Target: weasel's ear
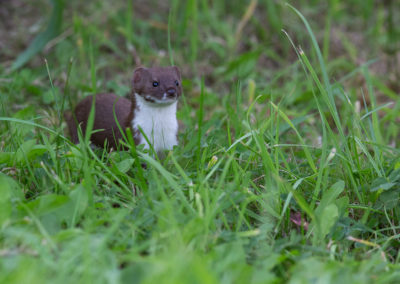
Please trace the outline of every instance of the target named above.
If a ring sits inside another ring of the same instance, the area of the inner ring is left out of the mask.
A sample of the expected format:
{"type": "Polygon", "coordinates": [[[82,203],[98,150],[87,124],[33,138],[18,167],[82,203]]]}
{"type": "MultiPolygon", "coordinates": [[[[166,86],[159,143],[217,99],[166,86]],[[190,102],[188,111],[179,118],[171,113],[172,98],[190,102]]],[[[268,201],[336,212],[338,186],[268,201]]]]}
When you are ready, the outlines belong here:
{"type": "Polygon", "coordinates": [[[178,67],[176,66],[172,66],[172,67],[176,73],[179,78],[180,80],[181,78],[181,73],[178,67]]]}
{"type": "Polygon", "coordinates": [[[133,76],[133,83],[137,83],[141,81],[145,75],[146,71],[147,73],[147,68],[141,67],[139,67],[135,69],[133,76]]]}

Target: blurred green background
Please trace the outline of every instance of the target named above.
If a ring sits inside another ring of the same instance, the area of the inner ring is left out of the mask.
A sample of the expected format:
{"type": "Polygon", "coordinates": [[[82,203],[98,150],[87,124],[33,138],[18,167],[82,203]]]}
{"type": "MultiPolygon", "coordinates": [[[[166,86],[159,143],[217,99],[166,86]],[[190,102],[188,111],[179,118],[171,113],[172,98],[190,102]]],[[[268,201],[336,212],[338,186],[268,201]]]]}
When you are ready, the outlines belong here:
{"type": "MultiPolygon", "coordinates": [[[[207,1],[203,0],[173,1],[93,1],[83,3],[79,1],[35,1],[35,5],[28,1],[3,1],[1,2],[0,57],[3,73],[13,67],[25,68],[23,78],[31,82],[29,91],[23,90],[17,98],[26,100],[36,95],[48,78],[43,59],[47,59],[57,87],[62,87],[65,82],[65,75],[70,59],[74,61],[70,84],[72,93],[77,94],[97,88],[126,93],[129,88],[129,79],[135,66],[142,64],[147,66],[176,64],[181,67],[188,85],[192,81],[204,76],[207,86],[222,94],[229,93],[232,79],[254,79],[259,89],[282,87],[282,82],[297,79],[284,70],[291,67],[296,60],[296,53],[282,30],[287,31],[296,46],[300,46],[311,58],[315,58],[307,32],[301,21],[283,1],[207,1]],[[91,59],[95,63],[96,83],[94,87],[90,66],[91,59]]],[[[292,3],[308,20],[318,40],[332,80],[340,80],[343,76],[371,60],[376,60],[369,69],[393,92],[399,91],[399,10],[397,1],[352,1],[296,1],[292,3]]],[[[298,93],[291,95],[291,100],[301,99],[298,93]]],[[[290,87],[281,91],[289,92],[290,87]]]]}

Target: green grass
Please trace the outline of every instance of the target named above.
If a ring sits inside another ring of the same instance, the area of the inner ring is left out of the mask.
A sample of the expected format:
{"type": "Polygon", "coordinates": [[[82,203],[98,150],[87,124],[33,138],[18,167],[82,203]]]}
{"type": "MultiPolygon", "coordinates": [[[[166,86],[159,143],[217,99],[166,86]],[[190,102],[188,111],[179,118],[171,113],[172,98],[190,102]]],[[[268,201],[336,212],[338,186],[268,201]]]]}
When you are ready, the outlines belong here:
{"type": "MultiPolygon", "coordinates": [[[[399,94],[400,10],[394,1],[291,1],[289,5],[281,1],[159,1],[63,1],[38,1],[38,6],[14,11],[15,16],[5,20],[14,32],[0,35],[0,41],[6,41],[0,58],[0,147],[0,283],[351,283],[398,283],[400,279],[400,206],[399,94]],[[82,137],[82,143],[74,146],[69,140],[62,114],[85,96],[98,92],[113,92],[124,97],[129,93],[131,76],[136,65],[168,65],[173,62],[182,69],[184,94],[179,106],[178,119],[182,123],[178,146],[161,160],[143,151],[142,145],[127,151],[107,153],[90,147],[88,137],[82,137]],[[24,16],[22,23],[42,26],[37,32],[18,26],[19,13],[24,16]],[[51,15],[46,21],[39,12],[44,6],[51,15]]],[[[13,4],[3,4],[11,10],[13,4]]]]}

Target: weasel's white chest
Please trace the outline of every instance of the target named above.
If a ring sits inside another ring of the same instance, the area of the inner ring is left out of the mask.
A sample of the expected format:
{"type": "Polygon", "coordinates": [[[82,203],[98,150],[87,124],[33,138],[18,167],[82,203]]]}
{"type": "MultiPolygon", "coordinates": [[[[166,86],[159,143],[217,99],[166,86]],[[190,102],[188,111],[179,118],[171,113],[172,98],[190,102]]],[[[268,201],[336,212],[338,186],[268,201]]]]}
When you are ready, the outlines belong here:
{"type": "MultiPolygon", "coordinates": [[[[144,101],[141,97],[137,95],[136,98],[137,107],[134,118],[132,122],[132,126],[134,130],[138,130],[139,126],[157,153],[163,150],[171,150],[174,146],[178,144],[177,140],[178,124],[176,117],[177,102],[167,106],[154,106],[144,101]]],[[[140,133],[140,144],[144,144],[146,149],[148,149],[149,145],[146,139],[140,133]]]]}

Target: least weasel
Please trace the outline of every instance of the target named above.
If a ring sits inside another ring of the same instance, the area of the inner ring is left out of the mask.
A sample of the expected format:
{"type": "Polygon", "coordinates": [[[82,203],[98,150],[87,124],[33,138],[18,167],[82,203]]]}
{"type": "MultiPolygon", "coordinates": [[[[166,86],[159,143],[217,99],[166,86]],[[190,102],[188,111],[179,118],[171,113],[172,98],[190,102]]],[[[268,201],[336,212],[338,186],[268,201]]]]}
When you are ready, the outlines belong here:
{"type": "Polygon", "coordinates": [[[134,140],[136,145],[144,144],[146,149],[150,147],[148,141],[152,145],[155,151],[170,150],[178,143],[177,139],[178,123],[176,118],[177,102],[182,93],[180,70],[176,66],[171,67],[166,67],[148,68],[140,67],[135,70],[133,75],[131,100],[111,93],[98,94],[94,96],[89,96],[82,100],[76,107],[73,112],[66,112],[65,116],[71,137],[72,142],[79,143],[78,132],[78,125],[80,125],[84,135],[85,133],[88,119],[92,104],[93,99],[95,99],[95,112],[93,129],[95,132],[91,135],[90,139],[93,144],[100,147],[108,146],[106,147],[116,149],[123,148],[120,144],[120,140],[124,138],[117,125],[117,121],[124,133],[126,128],[130,127],[132,131],[134,140]],[[116,121],[114,116],[114,112],[117,119],[116,121]],[[147,140],[143,135],[147,136],[147,140]]]}

